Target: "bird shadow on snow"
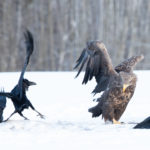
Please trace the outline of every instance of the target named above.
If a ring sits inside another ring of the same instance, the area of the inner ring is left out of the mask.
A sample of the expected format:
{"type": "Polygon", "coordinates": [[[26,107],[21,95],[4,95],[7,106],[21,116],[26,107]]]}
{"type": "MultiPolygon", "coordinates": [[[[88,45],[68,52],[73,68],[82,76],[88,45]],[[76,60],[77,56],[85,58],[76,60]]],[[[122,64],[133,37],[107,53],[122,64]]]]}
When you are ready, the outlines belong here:
{"type": "Polygon", "coordinates": [[[136,125],[131,123],[121,124],[106,124],[102,122],[101,123],[91,122],[86,122],[88,121],[82,122],[69,121],[61,120],[50,121],[46,120],[8,120],[10,121],[0,124],[0,125],[5,131],[7,127],[8,130],[15,131],[19,131],[17,130],[24,131],[37,131],[41,130],[45,131],[58,130],[78,131],[85,131],[83,132],[90,131],[100,131],[109,130],[107,131],[114,129],[112,130],[125,129],[131,129],[136,125]]]}

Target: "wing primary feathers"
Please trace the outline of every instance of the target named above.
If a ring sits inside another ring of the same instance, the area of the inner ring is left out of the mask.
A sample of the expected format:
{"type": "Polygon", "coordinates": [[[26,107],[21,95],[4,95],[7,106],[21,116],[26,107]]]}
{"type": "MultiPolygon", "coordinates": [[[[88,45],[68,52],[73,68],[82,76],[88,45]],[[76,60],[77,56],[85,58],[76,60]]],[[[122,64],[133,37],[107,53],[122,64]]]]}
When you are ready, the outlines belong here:
{"type": "Polygon", "coordinates": [[[90,70],[89,65],[90,61],[88,61],[86,68],[86,69],[83,81],[82,80],[82,84],[86,84],[88,82],[89,78],[90,70]]]}
{"type": "Polygon", "coordinates": [[[12,97],[11,93],[7,92],[0,92],[0,96],[5,96],[9,98],[13,98],[12,97]]]}
{"type": "Polygon", "coordinates": [[[24,65],[22,69],[22,70],[18,83],[20,90],[20,99],[22,96],[22,85],[24,74],[25,72],[30,59],[30,57],[33,52],[34,46],[34,42],[33,37],[30,31],[29,30],[25,30],[27,31],[24,33],[25,40],[26,50],[26,57],[24,65]]]}
{"type": "Polygon", "coordinates": [[[34,45],[33,41],[33,37],[30,31],[27,30],[24,34],[25,39],[26,51],[26,59],[21,73],[19,81],[19,83],[21,79],[22,80],[27,66],[29,62],[30,57],[33,51],[34,45]]]}
{"type": "MultiPolygon", "coordinates": [[[[75,67],[73,68],[75,69],[80,66],[79,70],[76,76],[77,78],[80,73],[85,65],[86,62],[86,64],[84,77],[82,83],[82,84],[86,84],[89,81],[94,77],[96,78],[97,85],[98,84],[105,82],[100,82],[101,79],[103,79],[103,77],[107,77],[112,75],[113,74],[117,74],[117,73],[114,69],[110,59],[109,55],[105,46],[102,42],[98,41],[90,41],[92,42],[88,42],[86,48],[83,49],[80,56],[76,62],[77,63],[75,67]]],[[[107,87],[107,85],[106,84],[105,88],[101,88],[100,90],[104,89],[104,91],[107,87]]],[[[103,86],[103,84],[102,84],[97,87],[99,87],[103,86]]]]}
{"type": "Polygon", "coordinates": [[[86,49],[84,49],[81,54],[79,58],[76,62],[77,63],[75,67],[72,69],[76,69],[81,63],[86,52],[86,49]]]}
{"type": "Polygon", "coordinates": [[[137,66],[135,65],[145,57],[142,55],[138,55],[140,56],[133,56],[130,58],[125,60],[121,63],[115,67],[115,70],[118,72],[122,71],[127,72],[131,72],[133,70],[134,66],[137,66]]]}
{"type": "Polygon", "coordinates": [[[82,59],[80,59],[80,61],[79,61],[79,65],[77,64],[78,66],[81,64],[80,68],[79,69],[78,73],[77,74],[75,78],[77,78],[80,73],[82,70],[88,58],[88,54],[86,50],[83,56],[82,56],[82,59]],[[82,63],[82,64],[81,64],[82,63]]]}
{"type": "Polygon", "coordinates": [[[27,65],[29,62],[29,60],[32,53],[33,53],[34,45],[33,37],[30,31],[29,30],[25,30],[27,31],[24,33],[26,48],[27,58],[26,59],[27,65]]]}
{"type": "Polygon", "coordinates": [[[91,69],[90,70],[89,76],[89,80],[91,80],[93,76],[94,68],[95,66],[94,61],[94,57],[91,57],[89,61],[90,63],[89,64],[91,69]]]}

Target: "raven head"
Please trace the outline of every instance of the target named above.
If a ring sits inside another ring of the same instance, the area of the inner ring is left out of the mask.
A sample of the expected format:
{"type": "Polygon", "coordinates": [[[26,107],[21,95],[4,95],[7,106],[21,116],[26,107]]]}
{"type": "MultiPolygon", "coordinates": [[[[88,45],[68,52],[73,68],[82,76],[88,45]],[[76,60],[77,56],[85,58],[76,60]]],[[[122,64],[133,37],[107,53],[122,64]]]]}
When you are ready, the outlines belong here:
{"type": "Polygon", "coordinates": [[[27,91],[29,87],[29,86],[34,85],[36,85],[36,83],[28,80],[27,79],[23,79],[23,86],[27,91]]]}

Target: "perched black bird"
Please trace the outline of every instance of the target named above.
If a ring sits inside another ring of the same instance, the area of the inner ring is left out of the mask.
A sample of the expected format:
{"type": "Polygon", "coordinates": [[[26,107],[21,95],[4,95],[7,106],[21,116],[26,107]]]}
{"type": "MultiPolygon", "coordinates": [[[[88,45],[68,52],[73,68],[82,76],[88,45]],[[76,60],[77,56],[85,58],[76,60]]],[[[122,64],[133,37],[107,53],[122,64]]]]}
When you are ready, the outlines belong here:
{"type": "MultiPolygon", "coordinates": [[[[3,112],[6,106],[6,97],[4,96],[0,96],[0,124],[3,120],[3,112]]],[[[4,92],[3,90],[2,92],[4,92]]]]}
{"type": "Polygon", "coordinates": [[[14,87],[10,93],[6,92],[0,92],[0,96],[5,96],[11,99],[15,108],[15,110],[5,121],[9,120],[11,116],[17,113],[25,119],[27,119],[22,113],[22,112],[24,109],[28,109],[30,106],[32,109],[32,110],[36,111],[41,118],[44,118],[44,116],[35,109],[29,100],[26,95],[26,91],[28,90],[29,86],[34,85],[36,85],[36,83],[23,78],[24,76],[25,71],[29,62],[29,60],[34,48],[34,43],[32,34],[27,30],[24,34],[25,38],[26,50],[26,57],[24,65],[19,79],[18,84],[14,87]]]}
{"type": "Polygon", "coordinates": [[[97,84],[94,90],[93,91],[94,94],[104,91],[100,98],[97,99],[98,103],[95,107],[90,108],[88,111],[92,113],[92,117],[97,117],[101,115],[101,113],[105,121],[110,121],[114,123],[119,123],[118,121],[122,115],[126,108],[132,96],[133,96],[136,85],[137,78],[135,74],[133,72],[133,68],[137,63],[143,59],[143,55],[131,57],[130,59],[126,60],[114,68],[111,62],[109,55],[105,46],[102,42],[98,41],[92,41],[87,43],[87,47],[83,49],[83,50],[79,58],[75,67],[76,68],[80,66],[79,70],[76,77],[79,75],[83,68],[86,63],[86,66],[84,78],[82,83],[85,84],[94,77],[95,77],[97,84]]]}
{"type": "Polygon", "coordinates": [[[150,117],[147,117],[145,120],[137,124],[134,128],[135,129],[150,129],[150,117]]]}

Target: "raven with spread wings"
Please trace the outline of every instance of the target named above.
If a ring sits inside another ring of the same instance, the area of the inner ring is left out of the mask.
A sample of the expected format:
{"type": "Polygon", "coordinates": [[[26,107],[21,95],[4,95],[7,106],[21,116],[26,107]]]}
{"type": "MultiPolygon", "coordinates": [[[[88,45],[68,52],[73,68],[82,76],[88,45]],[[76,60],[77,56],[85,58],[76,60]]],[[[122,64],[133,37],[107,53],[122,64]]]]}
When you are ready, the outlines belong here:
{"type": "Polygon", "coordinates": [[[35,109],[29,100],[26,95],[26,91],[28,90],[29,86],[33,85],[37,85],[36,84],[35,82],[32,82],[26,79],[24,79],[24,74],[26,70],[28,63],[29,65],[30,56],[32,55],[34,48],[34,42],[33,37],[30,31],[27,30],[24,34],[25,39],[26,51],[26,58],[22,70],[18,83],[12,90],[9,94],[9,92],[0,92],[0,96],[5,96],[11,99],[15,109],[13,113],[5,120],[2,122],[5,122],[11,118],[15,113],[17,113],[22,117],[25,119],[29,119],[25,117],[22,112],[23,112],[24,109],[29,109],[27,108],[31,107],[31,109],[38,113],[38,115],[42,118],[44,118],[44,116],[35,109]]]}
{"type": "Polygon", "coordinates": [[[104,91],[100,98],[97,99],[98,103],[95,107],[90,108],[88,111],[92,113],[92,117],[97,117],[101,115],[102,115],[102,119],[103,117],[105,121],[109,121],[115,124],[121,123],[118,121],[122,115],[134,93],[136,85],[137,78],[135,74],[133,72],[133,67],[140,61],[145,57],[142,55],[138,56],[134,56],[124,61],[114,68],[111,61],[110,57],[104,43],[103,43],[99,41],[92,41],[87,43],[87,47],[83,49],[83,50],[79,58],[76,63],[75,69],[79,67],[79,70],[76,76],[77,77],[80,73],[85,65],[86,65],[85,72],[82,84],[85,84],[94,77],[95,77],[97,84],[94,90],[93,91],[94,94],[104,91]]]}

